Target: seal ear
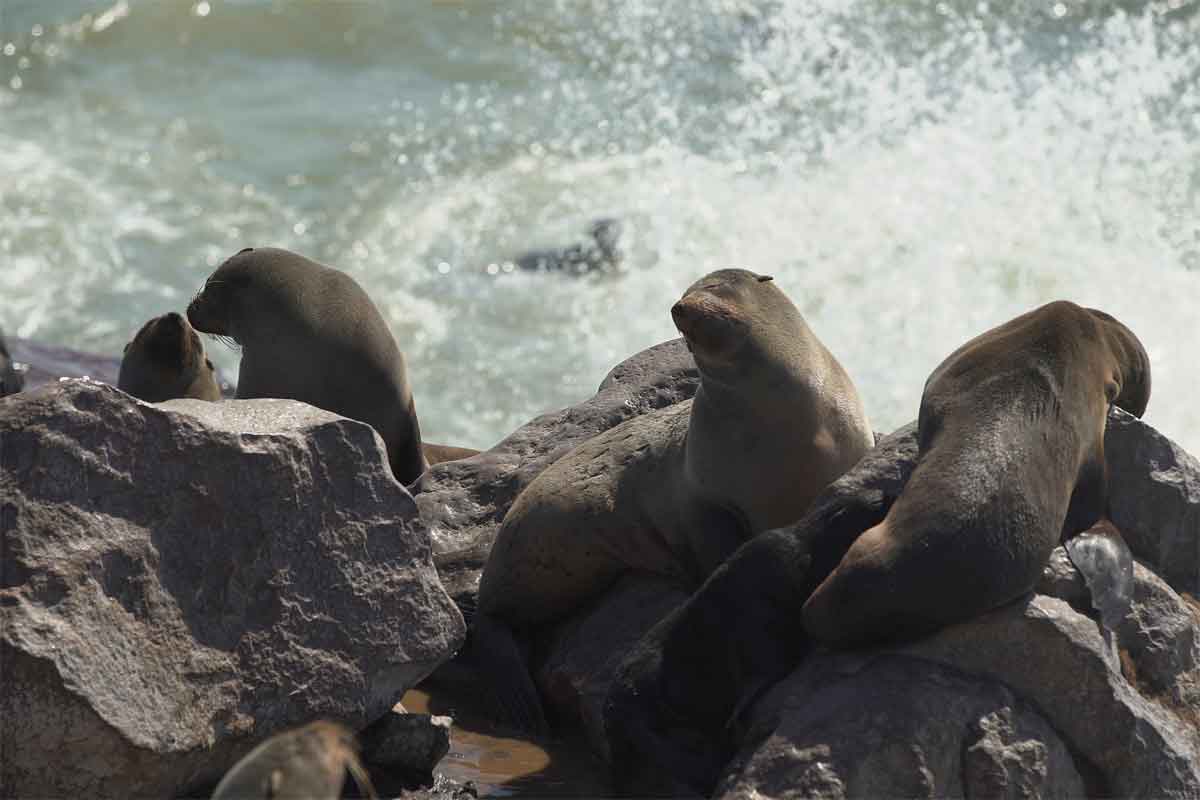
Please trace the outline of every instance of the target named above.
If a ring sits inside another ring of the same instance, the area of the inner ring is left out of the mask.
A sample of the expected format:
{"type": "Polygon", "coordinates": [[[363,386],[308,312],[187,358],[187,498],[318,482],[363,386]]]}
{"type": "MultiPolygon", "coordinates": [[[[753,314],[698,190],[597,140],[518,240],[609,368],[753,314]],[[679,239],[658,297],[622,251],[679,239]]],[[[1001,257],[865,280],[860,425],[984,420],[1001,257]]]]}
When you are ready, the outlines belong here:
{"type": "Polygon", "coordinates": [[[773,281],[773,276],[769,275],[757,275],[757,281],[761,283],[766,282],[773,281]]]}

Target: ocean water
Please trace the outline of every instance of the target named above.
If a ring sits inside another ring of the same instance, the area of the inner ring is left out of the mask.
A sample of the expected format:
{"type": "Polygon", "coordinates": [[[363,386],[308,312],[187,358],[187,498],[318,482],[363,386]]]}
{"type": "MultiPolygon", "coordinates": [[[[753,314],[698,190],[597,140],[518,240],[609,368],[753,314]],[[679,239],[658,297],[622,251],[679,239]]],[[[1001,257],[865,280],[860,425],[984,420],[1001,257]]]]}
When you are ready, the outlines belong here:
{"type": "MultiPolygon", "coordinates": [[[[0,325],[13,335],[115,355],[147,317],[184,307],[216,264],[244,246],[283,245],[348,271],[373,295],[407,355],[422,428],[431,440],[485,448],[536,414],[584,399],[621,358],[674,335],[668,308],[687,285],[711,269],[737,265],[772,274],[856,380],[877,430],[889,430],[915,416],[924,379],[963,340],[1043,302],[1061,297],[1109,310],[1139,334],[1154,361],[1149,422],[1200,455],[1200,212],[1200,0],[1157,2],[923,0],[361,0],[0,0],[0,325]],[[624,224],[622,269],[579,277],[509,271],[504,262],[531,247],[570,244],[597,217],[617,217],[624,224]]],[[[211,341],[213,359],[235,376],[238,353],[211,341]]]]}

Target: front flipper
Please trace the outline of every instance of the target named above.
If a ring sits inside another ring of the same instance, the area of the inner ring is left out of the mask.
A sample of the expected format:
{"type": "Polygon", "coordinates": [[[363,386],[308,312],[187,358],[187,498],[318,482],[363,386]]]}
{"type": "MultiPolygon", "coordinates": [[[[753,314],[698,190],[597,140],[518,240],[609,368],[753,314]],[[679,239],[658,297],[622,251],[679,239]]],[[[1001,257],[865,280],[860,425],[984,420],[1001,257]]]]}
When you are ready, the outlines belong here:
{"type": "Polygon", "coordinates": [[[1127,613],[1131,603],[1133,590],[1133,558],[1130,550],[1120,533],[1109,520],[1103,519],[1089,529],[1067,540],[1064,545],[1071,562],[1083,576],[1090,593],[1092,605],[1100,614],[1102,623],[1110,630],[1115,629],[1127,613]]]}
{"type": "Polygon", "coordinates": [[[471,634],[471,648],[483,678],[488,685],[489,702],[500,721],[514,726],[522,731],[539,736],[546,736],[550,731],[538,693],[524,656],[510,627],[479,611],[474,618],[471,634]]]}

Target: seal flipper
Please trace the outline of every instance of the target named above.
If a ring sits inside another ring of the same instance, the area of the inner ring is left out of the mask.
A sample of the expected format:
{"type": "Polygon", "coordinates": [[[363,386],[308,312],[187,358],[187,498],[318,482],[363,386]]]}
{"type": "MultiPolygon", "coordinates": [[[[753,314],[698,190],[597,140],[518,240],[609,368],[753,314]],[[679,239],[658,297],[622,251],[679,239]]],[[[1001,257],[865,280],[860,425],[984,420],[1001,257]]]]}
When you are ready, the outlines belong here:
{"type": "Polygon", "coordinates": [[[477,612],[473,620],[471,648],[491,695],[491,704],[501,721],[511,724],[523,731],[539,736],[549,735],[549,728],[538,693],[524,656],[510,628],[501,622],[481,612],[477,612]]]}
{"type": "Polygon", "coordinates": [[[1133,559],[1131,551],[1118,530],[1108,519],[1103,519],[1089,529],[1067,540],[1064,545],[1071,562],[1083,576],[1090,593],[1092,605],[1100,614],[1103,625],[1113,631],[1128,612],[1133,592],[1133,559]]]}

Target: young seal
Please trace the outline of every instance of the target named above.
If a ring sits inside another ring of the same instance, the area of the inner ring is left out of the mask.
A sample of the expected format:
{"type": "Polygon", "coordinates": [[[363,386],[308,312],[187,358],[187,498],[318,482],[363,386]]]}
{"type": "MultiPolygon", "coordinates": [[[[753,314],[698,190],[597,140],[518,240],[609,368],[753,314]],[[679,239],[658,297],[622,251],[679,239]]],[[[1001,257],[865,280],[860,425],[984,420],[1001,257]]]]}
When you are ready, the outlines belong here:
{"type": "Polygon", "coordinates": [[[197,331],[231,337],[243,348],[236,398],[292,398],[371,425],[383,438],[394,477],[408,485],[427,468],[415,407],[407,378],[405,360],[383,318],[363,289],[347,274],[286,250],[271,248],[246,248],[227,260],[211,275],[186,312],[197,331]]]}
{"type": "Polygon", "coordinates": [[[629,420],[579,445],[536,478],[516,499],[503,521],[481,576],[471,647],[498,688],[496,700],[508,720],[537,733],[547,728],[540,702],[513,631],[525,631],[568,616],[629,571],[651,572],[695,587],[738,546],[755,533],[798,519],[814,497],[873,446],[873,435],[855,386],[839,363],[810,330],[793,304],[769,277],[732,269],[713,272],[693,284],[671,310],[698,367],[701,381],[694,399],[629,420]]]}
{"type": "MultiPolygon", "coordinates": [[[[850,476],[832,485],[797,525],[764,533],[741,548],[687,601],[650,631],[622,664],[606,698],[605,725],[614,764],[631,775],[648,765],[707,795],[736,745],[731,731],[758,692],[787,674],[815,640],[834,646],[858,646],[917,637],[975,616],[1031,592],[1057,543],[1090,528],[1108,509],[1103,441],[1108,408],[1114,404],[1140,417],[1150,394],[1150,364],[1141,343],[1125,326],[1105,313],[1060,301],[1035,309],[981,335],[954,351],[927,379],[920,409],[914,453],[897,455],[896,471],[912,471],[892,487],[865,489],[850,476]]],[[[1079,550],[1087,569],[1123,568],[1115,547],[1097,542],[1079,550]]],[[[1120,600],[1124,577],[1104,582],[1089,578],[1098,609],[1120,600]]]]}
{"type": "Polygon", "coordinates": [[[212,363],[207,357],[199,336],[185,318],[177,313],[171,312],[147,321],[131,341],[125,345],[117,382],[118,388],[146,402],[159,402],[179,398],[191,398],[212,401],[222,399],[212,363]]]}
{"type": "Polygon", "coordinates": [[[258,746],[243,758],[226,774],[213,793],[212,800],[336,800],[341,797],[346,772],[349,771],[362,792],[369,798],[378,797],[358,754],[354,737],[350,730],[341,724],[325,721],[318,721],[308,725],[278,734],[258,746]]]}

